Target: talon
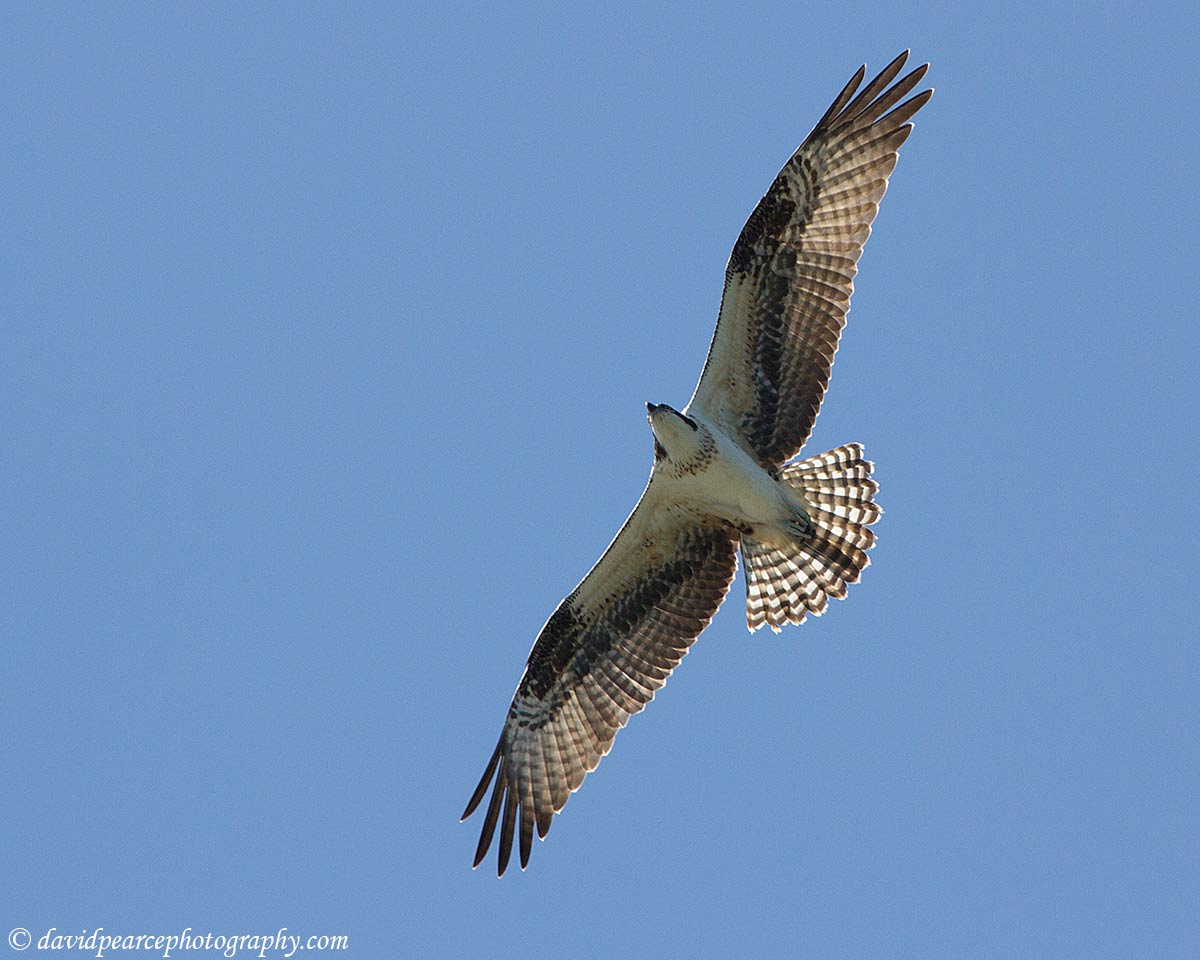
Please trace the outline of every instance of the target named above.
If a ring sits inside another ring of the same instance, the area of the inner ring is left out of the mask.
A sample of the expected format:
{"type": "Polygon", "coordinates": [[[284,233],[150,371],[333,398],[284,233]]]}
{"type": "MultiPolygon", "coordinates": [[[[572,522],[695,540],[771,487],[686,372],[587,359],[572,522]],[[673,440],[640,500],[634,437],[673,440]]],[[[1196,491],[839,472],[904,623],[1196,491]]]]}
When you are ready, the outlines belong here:
{"type": "Polygon", "coordinates": [[[793,520],[791,525],[796,536],[803,541],[811,540],[816,535],[816,527],[811,518],[806,516],[793,520]]]}

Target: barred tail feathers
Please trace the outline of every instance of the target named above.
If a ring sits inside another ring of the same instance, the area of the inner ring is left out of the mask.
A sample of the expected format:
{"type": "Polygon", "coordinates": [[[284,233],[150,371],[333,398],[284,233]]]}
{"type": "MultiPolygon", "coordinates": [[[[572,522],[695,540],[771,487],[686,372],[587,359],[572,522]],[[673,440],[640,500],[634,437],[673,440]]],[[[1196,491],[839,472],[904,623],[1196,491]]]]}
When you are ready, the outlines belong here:
{"type": "Polygon", "coordinates": [[[815,535],[786,552],[744,535],[741,544],[747,589],[747,625],[752,632],[767,624],[777,633],[785,623],[802,623],[809,612],[819,616],[826,609],[829,597],[845,598],[847,585],[858,581],[869,560],[866,554],[876,539],[869,527],[883,512],[873,500],[879,486],[870,477],[874,465],[864,458],[861,444],[848,444],[825,453],[785,465],[780,478],[802,494],[811,506],[815,535]]]}

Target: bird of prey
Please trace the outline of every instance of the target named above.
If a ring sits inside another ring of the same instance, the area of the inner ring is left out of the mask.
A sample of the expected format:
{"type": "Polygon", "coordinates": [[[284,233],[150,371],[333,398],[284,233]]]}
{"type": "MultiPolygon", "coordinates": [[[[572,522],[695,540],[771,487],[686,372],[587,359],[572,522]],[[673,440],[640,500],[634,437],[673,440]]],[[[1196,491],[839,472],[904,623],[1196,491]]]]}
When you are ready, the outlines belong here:
{"type": "Polygon", "coordinates": [[[829,597],[842,599],[867,565],[878,489],[859,443],[792,461],[808,439],[826,391],[861,252],[915,113],[929,100],[931,89],[905,99],[928,70],[926,63],[896,81],[908,57],[905,51],[860,91],[866,67],[858,70],[784,167],[747,220],[728,261],[716,330],[695,392],[682,413],[665,404],[646,404],[655,453],[650,478],[638,504],[598,562],[550,616],[533,645],[497,744],[462,819],[474,813],[494,780],[473,865],[482,862],[499,824],[498,874],[504,873],[517,837],[522,869],[528,864],[534,830],[544,839],[556,814],[611,747],[618,730],[653,697],[711,619],[730,588],[740,549],[745,571],[748,628],[780,628],[825,611],[829,597]]]}

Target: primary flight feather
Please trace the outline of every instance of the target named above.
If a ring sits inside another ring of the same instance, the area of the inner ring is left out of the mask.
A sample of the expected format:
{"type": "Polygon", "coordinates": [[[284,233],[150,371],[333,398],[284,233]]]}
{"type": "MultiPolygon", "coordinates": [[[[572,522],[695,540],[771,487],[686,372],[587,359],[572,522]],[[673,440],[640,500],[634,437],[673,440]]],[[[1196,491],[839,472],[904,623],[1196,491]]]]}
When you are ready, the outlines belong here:
{"type": "Polygon", "coordinates": [[[654,696],[720,606],[735,575],[739,548],[745,565],[748,627],[775,629],[824,612],[829,597],[842,598],[867,565],[878,491],[860,444],[850,444],[814,457],[788,463],[807,441],[820,408],[849,305],[857,263],[914,114],[930,99],[931,89],[905,100],[929,67],[923,64],[897,81],[908,55],[905,51],[860,91],[866,67],[858,69],[751,213],[730,255],[716,331],[697,388],[684,411],[647,403],[655,456],[650,479],[635,509],[596,565],[551,615],[534,644],[495,749],[462,818],[472,815],[494,782],[474,860],[478,867],[499,828],[498,874],[504,874],[516,840],[522,869],[528,864],[534,831],[544,839],[556,814],[611,747],[617,731],[654,696]]]}

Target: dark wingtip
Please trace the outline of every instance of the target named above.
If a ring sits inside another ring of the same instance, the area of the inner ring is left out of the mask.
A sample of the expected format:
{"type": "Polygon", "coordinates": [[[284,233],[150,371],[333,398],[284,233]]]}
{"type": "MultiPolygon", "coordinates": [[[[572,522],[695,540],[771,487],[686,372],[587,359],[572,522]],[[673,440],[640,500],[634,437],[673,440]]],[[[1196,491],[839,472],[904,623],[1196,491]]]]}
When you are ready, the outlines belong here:
{"type": "Polygon", "coordinates": [[[503,736],[501,736],[482,776],[460,819],[460,823],[464,821],[475,811],[486,792],[501,756],[503,741],[503,736]]]}
{"type": "Polygon", "coordinates": [[[934,92],[934,88],[929,88],[911,97],[892,113],[899,113],[903,110],[908,112],[906,119],[910,118],[930,100],[934,92]]]}
{"type": "Polygon", "coordinates": [[[504,796],[507,777],[503,762],[501,763],[487,811],[476,850],[473,866],[477,867],[483,859],[491,843],[504,796]]]}
{"type": "Polygon", "coordinates": [[[512,852],[516,814],[517,800],[515,791],[511,785],[506,784],[506,790],[498,854],[498,876],[503,876],[508,864],[512,852]]]}
{"type": "Polygon", "coordinates": [[[519,843],[520,863],[521,869],[525,870],[529,862],[535,823],[531,792],[526,790],[520,806],[519,843]]]}

